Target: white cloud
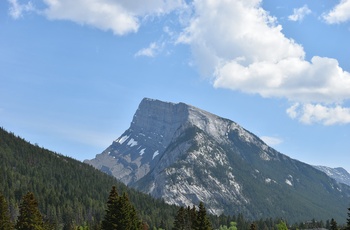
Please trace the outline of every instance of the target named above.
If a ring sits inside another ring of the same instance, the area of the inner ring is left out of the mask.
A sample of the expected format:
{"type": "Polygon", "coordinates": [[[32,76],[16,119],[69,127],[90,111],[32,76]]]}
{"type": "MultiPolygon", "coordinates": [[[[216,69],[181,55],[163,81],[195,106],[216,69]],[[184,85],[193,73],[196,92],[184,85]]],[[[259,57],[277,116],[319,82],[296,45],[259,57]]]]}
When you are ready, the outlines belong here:
{"type": "Polygon", "coordinates": [[[10,16],[14,19],[17,19],[23,16],[23,13],[26,12],[34,11],[34,8],[31,2],[30,1],[26,4],[21,4],[16,0],[8,0],[8,1],[10,5],[9,12],[10,16]]]}
{"type": "Polygon", "coordinates": [[[166,14],[180,7],[184,4],[181,0],[152,0],[148,1],[134,0],[123,1],[103,0],[88,0],[90,1],[82,0],[44,0],[47,6],[43,13],[50,19],[61,20],[69,20],[79,24],[92,26],[105,31],[111,30],[115,35],[122,35],[137,31],[140,25],[139,17],[145,17],[149,16],[166,14]]]}
{"type": "Polygon", "coordinates": [[[328,13],[323,15],[323,16],[324,19],[327,23],[332,24],[342,23],[350,20],[350,0],[341,0],[341,2],[337,5],[329,12],[328,13]]]}
{"type": "Polygon", "coordinates": [[[261,136],[260,139],[262,139],[267,145],[272,146],[276,146],[282,143],[283,141],[282,139],[274,137],[268,136],[261,136]]]}
{"type": "Polygon", "coordinates": [[[143,56],[150,57],[155,57],[157,53],[161,50],[162,46],[163,45],[158,45],[158,44],[154,42],[149,45],[149,47],[145,48],[144,48],[138,51],[135,55],[135,57],[143,56]]]}
{"type": "Polygon", "coordinates": [[[293,12],[293,14],[288,17],[289,20],[294,21],[302,21],[306,15],[310,14],[311,12],[311,11],[308,7],[307,5],[302,6],[304,7],[294,9],[293,12]]]}
{"type": "Polygon", "coordinates": [[[216,1],[206,0],[195,0],[193,4],[194,13],[192,18],[177,42],[187,43],[191,46],[195,62],[199,69],[204,75],[213,76],[213,83],[215,87],[226,88],[254,94],[259,94],[264,97],[274,97],[285,98],[291,101],[303,103],[335,103],[339,104],[346,100],[350,99],[350,73],[340,67],[337,60],[331,58],[315,56],[309,61],[305,60],[305,53],[302,46],[282,33],[282,26],[277,24],[276,19],[268,14],[261,6],[261,0],[220,0],[216,1]]]}
{"type": "Polygon", "coordinates": [[[306,124],[319,123],[326,125],[345,124],[350,123],[350,108],[344,108],[338,105],[331,107],[320,104],[305,104],[303,105],[295,104],[287,110],[287,112],[291,118],[295,119],[295,118],[302,122],[306,124]]]}

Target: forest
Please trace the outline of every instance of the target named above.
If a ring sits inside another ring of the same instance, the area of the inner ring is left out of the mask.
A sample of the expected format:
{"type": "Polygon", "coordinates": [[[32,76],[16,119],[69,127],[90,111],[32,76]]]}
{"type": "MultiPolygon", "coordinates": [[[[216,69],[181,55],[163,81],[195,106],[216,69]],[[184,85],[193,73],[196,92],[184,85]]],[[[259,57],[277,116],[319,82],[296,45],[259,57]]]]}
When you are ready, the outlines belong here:
{"type": "Polygon", "coordinates": [[[271,229],[275,230],[284,229],[305,229],[324,228],[333,230],[338,229],[350,230],[350,217],[346,220],[336,220],[331,217],[327,220],[300,220],[300,223],[289,223],[287,218],[279,218],[273,217],[256,220],[246,219],[242,213],[234,213],[230,215],[213,216],[206,213],[204,203],[200,202],[197,207],[179,207],[167,204],[163,201],[129,188],[112,177],[95,169],[88,165],[71,158],[67,157],[30,143],[0,127],[0,230],[10,229],[92,229],[148,229],[152,230],[169,229],[213,229],[226,230],[271,229]]]}
{"type": "MultiPolygon", "coordinates": [[[[113,186],[109,194],[106,204],[105,214],[102,221],[97,221],[89,224],[85,222],[81,225],[71,222],[60,224],[47,217],[40,212],[37,201],[34,194],[30,192],[23,196],[19,209],[19,214],[14,222],[10,214],[6,199],[1,193],[0,196],[0,230],[53,230],[57,229],[70,230],[142,230],[146,230],[150,229],[149,224],[141,218],[134,206],[130,201],[126,192],[121,195],[119,195],[115,186],[113,186]]],[[[160,223],[160,227],[153,227],[152,230],[163,230],[167,229],[178,230],[211,230],[215,229],[222,230],[255,230],[262,229],[266,230],[271,229],[277,230],[298,229],[318,229],[341,230],[350,230],[350,207],[348,210],[348,216],[346,225],[342,226],[338,226],[337,222],[333,219],[326,221],[326,224],[313,220],[309,222],[290,225],[282,219],[278,219],[274,220],[270,219],[255,221],[246,221],[241,213],[238,217],[220,216],[210,216],[208,215],[203,202],[200,202],[198,207],[179,207],[174,219],[173,224],[170,228],[166,227],[164,222],[160,223]],[[213,225],[215,222],[217,226],[213,225]]]]}

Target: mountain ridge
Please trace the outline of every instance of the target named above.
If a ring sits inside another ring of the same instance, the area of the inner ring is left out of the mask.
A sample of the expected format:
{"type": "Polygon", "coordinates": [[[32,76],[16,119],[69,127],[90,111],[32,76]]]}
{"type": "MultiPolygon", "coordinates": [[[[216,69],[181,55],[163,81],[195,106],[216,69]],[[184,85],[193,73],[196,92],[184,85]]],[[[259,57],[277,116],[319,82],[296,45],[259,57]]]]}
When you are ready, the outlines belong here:
{"type": "Polygon", "coordinates": [[[85,162],[101,170],[114,176],[126,184],[152,196],[164,199],[168,204],[185,205],[192,205],[204,200],[209,211],[215,215],[238,213],[240,212],[252,218],[275,217],[284,217],[293,221],[305,218],[313,219],[316,215],[324,219],[332,213],[344,217],[338,209],[347,209],[344,205],[350,194],[350,187],[339,184],[333,179],[311,166],[282,154],[270,147],[258,137],[234,122],[197,108],[183,103],[170,103],[146,98],[141,101],[129,128],[104,151],[93,159],[85,162]],[[331,203],[336,204],[336,208],[331,208],[331,203]]]}
{"type": "Polygon", "coordinates": [[[326,166],[321,166],[319,165],[314,167],[325,173],[330,177],[336,180],[337,182],[345,184],[350,186],[350,174],[348,171],[341,167],[338,167],[334,168],[326,166]]]}

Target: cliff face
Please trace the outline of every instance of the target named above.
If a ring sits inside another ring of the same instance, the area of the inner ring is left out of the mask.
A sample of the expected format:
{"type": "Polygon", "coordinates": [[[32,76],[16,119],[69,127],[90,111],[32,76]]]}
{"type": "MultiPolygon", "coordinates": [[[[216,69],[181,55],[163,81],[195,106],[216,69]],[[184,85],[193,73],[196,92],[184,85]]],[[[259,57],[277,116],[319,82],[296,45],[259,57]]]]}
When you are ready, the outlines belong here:
{"type": "Polygon", "coordinates": [[[105,172],[114,176],[126,184],[130,185],[134,183],[151,171],[154,167],[156,161],[160,159],[164,151],[171,141],[175,132],[186,122],[189,115],[189,106],[183,103],[177,104],[167,103],[150,99],[144,99],[140,104],[138,109],[135,114],[129,129],[124,132],[121,137],[114,141],[105,151],[98,155],[92,161],[84,161],[105,172]]]}
{"type": "Polygon", "coordinates": [[[326,219],[330,216],[346,216],[340,210],[345,209],[350,193],[349,187],[340,184],[323,173],[311,166],[290,158],[276,151],[268,146],[260,139],[234,122],[220,117],[192,106],[182,103],[177,104],[148,99],[143,99],[139,106],[128,129],[103,152],[87,163],[115,177],[128,185],[153,196],[164,199],[167,203],[179,205],[197,205],[200,201],[204,201],[209,212],[218,215],[222,213],[231,214],[243,213],[250,218],[277,217],[284,217],[291,221],[299,221],[315,218],[326,219]]]}

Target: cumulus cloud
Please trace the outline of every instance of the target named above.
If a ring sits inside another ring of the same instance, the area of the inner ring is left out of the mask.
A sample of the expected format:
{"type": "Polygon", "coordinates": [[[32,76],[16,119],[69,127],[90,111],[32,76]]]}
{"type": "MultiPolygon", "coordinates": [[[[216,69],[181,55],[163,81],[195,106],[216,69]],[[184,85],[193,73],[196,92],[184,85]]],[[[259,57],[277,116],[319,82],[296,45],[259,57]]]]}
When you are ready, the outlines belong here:
{"type": "MultiPolygon", "coordinates": [[[[305,60],[305,53],[302,46],[282,33],[282,26],[278,25],[277,20],[266,12],[261,6],[261,0],[227,0],[223,1],[195,0],[193,4],[194,14],[187,27],[177,41],[191,46],[195,62],[202,73],[209,76],[214,76],[212,80],[215,87],[226,88],[254,94],[259,94],[264,97],[275,97],[286,98],[291,101],[303,103],[321,103],[325,105],[342,102],[350,98],[350,74],[340,67],[337,60],[331,58],[315,56],[309,61],[305,60]]],[[[310,119],[311,122],[320,121],[328,125],[327,119],[310,119]]],[[[302,118],[299,113],[295,117],[302,118]]],[[[335,114],[329,112],[330,116],[335,114]]]]}
{"type": "Polygon", "coordinates": [[[328,23],[330,24],[334,24],[346,22],[350,20],[350,0],[341,0],[341,2],[337,5],[329,12],[323,15],[324,20],[328,23]]]}
{"type": "Polygon", "coordinates": [[[304,7],[294,9],[292,15],[288,16],[288,19],[292,21],[302,21],[306,15],[310,14],[311,12],[311,11],[308,7],[307,5],[302,6],[304,7]]]}
{"type": "Polygon", "coordinates": [[[298,119],[303,123],[308,124],[317,123],[321,123],[327,125],[341,124],[345,124],[350,123],[350,108],[344,108],[338,105],[333,107],[325,106],[321,104],[305,104],[301,105],[297,103],[287,109],[287,113],[288,113],[290,117],[298,119]]]}
{"type": "Polygon", "coordinates": [[[14,19],[18,19],[22,17],[23,15],[23,13],[27,12],[34,11],[34,8],[31,2],[29,0],[29,2],[25,4],[21,4],[16,0],[8,0],[8,1],[10,5],[9,12],[10,16],[14,19]]]}
{"type": "Polygon", "coordinates": [[[50,19],[59,20],[69,20],[79,24],[92,26],[102,30],[108,31],[109,30],[118,35],[125,35],[125,34],[137,31],[140,25],[140,17],[144,17],[158,15],[166,14],[180,7],[184,4],[181,0],[152,0],[148,1],[134,0],[124,0],[120,1],[106,0],[73,0],[75,1],[67,0],[44,0],[47,6],[43,13],[50,19]]]}

